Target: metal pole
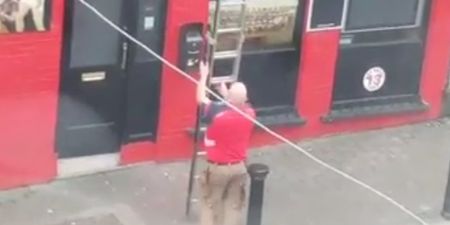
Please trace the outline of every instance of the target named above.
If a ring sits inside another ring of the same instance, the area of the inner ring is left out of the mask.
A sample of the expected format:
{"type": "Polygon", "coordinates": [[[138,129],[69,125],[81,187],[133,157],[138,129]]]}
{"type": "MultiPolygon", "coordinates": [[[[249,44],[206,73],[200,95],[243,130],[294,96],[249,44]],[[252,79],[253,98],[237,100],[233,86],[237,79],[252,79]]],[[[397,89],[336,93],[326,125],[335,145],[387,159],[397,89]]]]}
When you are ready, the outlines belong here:
{"type": "Polygon", "coordinates": [[[194,139],[194,148],[193,155],[191,161],[190,171],[189,178],[188,190],[186,204],[186,216],[189,216],[191,211],[191,207],[192,201],[191,202],[195,178],[195,173],[197,165],[197,155],[199,151],[199,146],[201,123],[201,119],[202,107],[199,105],[197,108],[197,117],[195,126],[194,139]]]}
{"type": "Polygon", "coordinates": [[[450,171],[449,171],[447,183],[446,192],[444,202],[443,209],[441,214],[446,220],[450,220],[450,171]]]}
{"type": "MultiPolygon", "coordinates": [[[[202,121],[201,121],[203,110],[203,106],[198,104],[197,111],[197,116],[195,125],[194,138],[194,149],[191,162],[189,179],[187,199],[186,202],[186,210],[185,212],[186,216],[190,216],[191,209],[192,203],[192,195],[194,187],[195,178],[196,172],[198,153],[200,150],[199,144],[201,140],[201,125],[202,121]]],[[[210,45],[207,37],[204,37],[204,40],[202,48],[202,52],[200,56],[200,60],[201,62],[206,60],[210,61],[211,54],[210,53],[210,45]]],[[[209,84],[209,76],[206,83],[209,84]]]]}
{"type": "Polygon", "coordinates": [[[264,183],[267,176],[269,172],[269,166],[262,164],[252,164],[247,168],[251,178],[250,193],[247,220],[247,225],[261,225],[262,216],[262,212],[264,193],[264,183]]]}

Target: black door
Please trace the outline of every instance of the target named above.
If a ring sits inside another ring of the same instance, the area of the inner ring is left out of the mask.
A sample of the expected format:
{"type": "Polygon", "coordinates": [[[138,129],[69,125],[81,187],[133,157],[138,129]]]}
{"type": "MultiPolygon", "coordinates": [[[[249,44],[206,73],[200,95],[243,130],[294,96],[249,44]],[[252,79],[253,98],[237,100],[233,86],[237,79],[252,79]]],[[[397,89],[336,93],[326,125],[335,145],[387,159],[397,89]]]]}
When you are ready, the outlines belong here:
{"type": "MultiPolygon", "coordinates": [[[[127,67],[127,85],[126,116],[124,141],[129,142],[144,140],[155,140],[159,114],[160,84],[160,80],[162,69],[162,63],[143,49],[134,44],[130,45],[129,57],[127,67]]],[[[133,2],[129,11],[133,21],[129,25],[129,31],[138,39],[147,46],[156,52],[161,55],[163,51],[166,8],[166,0],[141,0],[133,1],[127,0],[127,2],[133,2]]]]}
{"type": "MultiPolygon", "coordinates": [[[[77,0],[72,0],[66,6],[66,22],[64,54],[60,99],[57,145],[60,157],[73,157],[118,152],[124,140],[129,140],[130,136],[138,134],[140,139],[149,139],[154,138],[158,109],[160,64],[140,50],[132,43],[127,40],[77,0]]],[[[164,6],[159,2],[148,0],[89,0],[88,2],[113,22],[153,47],[158,46],[157,51],[162,52],[162,36],[164,11],[156,8],[164,6]]]]}

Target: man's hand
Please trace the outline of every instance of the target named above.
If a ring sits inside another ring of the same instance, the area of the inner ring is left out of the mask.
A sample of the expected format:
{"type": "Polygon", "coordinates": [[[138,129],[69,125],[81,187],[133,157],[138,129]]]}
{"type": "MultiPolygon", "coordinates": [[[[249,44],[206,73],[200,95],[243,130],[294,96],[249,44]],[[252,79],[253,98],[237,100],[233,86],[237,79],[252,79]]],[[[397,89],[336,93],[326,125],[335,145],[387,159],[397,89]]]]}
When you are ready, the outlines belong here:
{"type": "Polygon", "coordinates": [[[216,89],[223,98],[227,98],[228,92],[228,88],[226,82],[221,82],[217,87],[216,85],[216,89]]]}
{"type": "Polygon", "coordinates": [[[208,78],[209,72],[209,64],[207,62],[203,62],[203,60],[200,64],[200,72],[201,78],[206,80],[207,76],[208,78]]]}
{"type": "Polygon", "coordinates": [[[200,65],[200,79],[197,88],[197,95],[196,93],[197,102],[200,104],[209,104],[210,100],[208,98],[206,94],[206,86],[207,80],[209,73],[209,67],[208,63],[204,62],[201,62],[200,65]]]}

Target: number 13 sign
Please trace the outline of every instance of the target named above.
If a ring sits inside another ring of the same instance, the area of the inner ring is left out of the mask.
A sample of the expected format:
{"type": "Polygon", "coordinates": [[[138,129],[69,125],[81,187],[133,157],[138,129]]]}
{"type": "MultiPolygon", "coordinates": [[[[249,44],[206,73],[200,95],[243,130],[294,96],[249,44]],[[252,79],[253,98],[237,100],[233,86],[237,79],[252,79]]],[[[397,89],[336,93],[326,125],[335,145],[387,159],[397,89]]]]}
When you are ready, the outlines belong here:
{"type": "Polygon", "coordinates": [[[379,67],[373,67],[366,72],[363,78],[363,84],[365,89],[370,92],[374,92],[380,90],[383,86],[385,82],[386,78],[386,74],[383,68],[379,67]]]}

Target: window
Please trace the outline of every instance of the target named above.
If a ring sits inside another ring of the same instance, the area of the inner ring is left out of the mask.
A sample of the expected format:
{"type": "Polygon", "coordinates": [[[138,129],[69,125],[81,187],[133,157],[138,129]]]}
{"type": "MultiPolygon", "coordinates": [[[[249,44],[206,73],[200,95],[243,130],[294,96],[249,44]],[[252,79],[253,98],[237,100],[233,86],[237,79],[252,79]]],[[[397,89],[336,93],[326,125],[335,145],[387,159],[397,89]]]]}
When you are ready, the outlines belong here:
{"type": "MultiPolygon", "coordinates": [[[[247,5],[246,8],[244,32],[245,34],[245,49],[262,49],[291,46],[294,46],[294,32],[296,25],[297,9],[299,4],[299,0],[246,0],[247,5]]],[[[239,24],[240,6],[232,7],[228,6],[222,8],[222,12],[220,12],[219,24],[220,28],[236,28],[239,24]]],[[[221,35],[218,39],[218,50],[235,49],[239,35],[227,34],[221,35]]],[[[214,20],[214,16],[216,1],[210,1],[210,25],[214,20]]]]}
{"type": "Polygon", "coordinates": [[[350,32],[355,31],[362,31],[379,30],[408,28],[411,27],[416,27],[420,25],[420,17],[422,10],[423,0],[348,0],[347,17],[345,25],[345,30],[350,32]]]}
{"type": "MultiPolygon", "coordinates": [[[[74,1],[74,18],[72,26],[73,31],[70,54],[70,67],[73,68],[87,67],[101,65],[114,65],[118,63],[120,51],[119,43],[121,38],[119,33],[98,19],[96,15],[78,1],[74,1]]],[[[99,0],[90,2],[93,6],[102,9],[106,16],[116,23],[120,22],[122,0],[99,0]]]]}
{"type": "Polygon", "coordinates": [[[311,0],[310,3],[308,15],[308,31],[315,31],[335,29],[342,29],[342,19],[345,0],[332,0],[334,1],[326,0],[311,0]]]}
{"type": "Polygon", "coordinates": [[[0,34],[14,33],[31,32],[39,31],[40,32],[49,30],[50,26],[51,6],[51,0],[28,1],[8,0],[0,0],[0,34]]]}

